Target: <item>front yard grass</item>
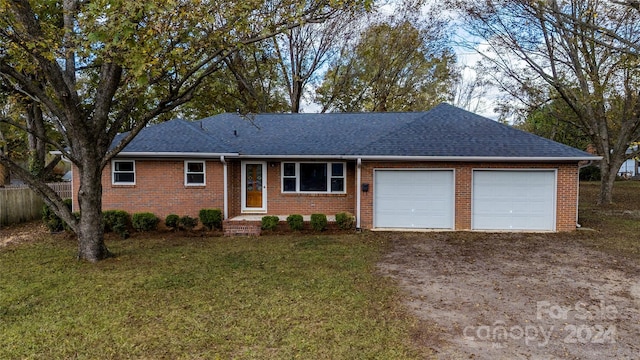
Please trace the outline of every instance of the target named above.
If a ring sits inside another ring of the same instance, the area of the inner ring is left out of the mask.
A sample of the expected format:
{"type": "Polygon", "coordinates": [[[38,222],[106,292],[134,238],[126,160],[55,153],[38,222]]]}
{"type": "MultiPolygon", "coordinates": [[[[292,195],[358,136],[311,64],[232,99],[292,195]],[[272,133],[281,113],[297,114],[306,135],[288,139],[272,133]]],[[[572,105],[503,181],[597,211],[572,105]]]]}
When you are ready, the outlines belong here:
{"type": "Polygon", "coordinates": [[[109,241],[108,245],[118,256],[95,265],[74,261],[75,241],[54,236],[42,242],[15,245],[0,250],[0,358],[69,359],[106,359],[110,358],[181,359],[249,358],[256,359],[292,358],[310,359],[365,358],[391,359],[423,357],[410,342],[412,321],[402,310],[396,290],[390,282],[375,274],[375,264],[386,245],[382,236],[373,234],[264,236],[259,238],[163,238],[161,234],[151,236],[109,241]]]}
{"type": "Polygon", "coordinates": [[[596,231],[581,231],[577,234],[588,244],[608,253],[628,257],[640,258],[640,243],[639,239],[640,229],[640,181],[617,181],[614,187],[613,198],[613,204],[598,207],[597,202],[600,186],[600,182],[581,182],[580,189],[579,223],[584,227],[596,231]]]}
{"type": "MultiPolygon", "coordinates": [[[[11,245],[0,249],[0,359],[114,359],[133,358],[156,359],[278,359],[282,358],[323,359],[357,358],[396,359],[426,358],[432,355],[431,347],[412,343],[425,325],[406,314],[398,290],[391,281],[376,274],[376,263],[389,249],[385,234],[318,235],[300,234],[254,238],[178,237],[174,234],[139,234],[128,240],[110,239],[108,246],[118,257],[94,264],[73,261],[76,245],[74,239],[46,235],[43,240],[11,245]]],[[[640,259],[640,182],[618,182],[614,191],[614,204],[603,208],[596,205],[599,183],[581,183],[580,224],[595,230],[543,235],[572,246],[572,242],[580,242],[614,255],[632,259],[640,259]]],[[[446,233],[450,237],[472,241],[496,234],[446,233]]]]}

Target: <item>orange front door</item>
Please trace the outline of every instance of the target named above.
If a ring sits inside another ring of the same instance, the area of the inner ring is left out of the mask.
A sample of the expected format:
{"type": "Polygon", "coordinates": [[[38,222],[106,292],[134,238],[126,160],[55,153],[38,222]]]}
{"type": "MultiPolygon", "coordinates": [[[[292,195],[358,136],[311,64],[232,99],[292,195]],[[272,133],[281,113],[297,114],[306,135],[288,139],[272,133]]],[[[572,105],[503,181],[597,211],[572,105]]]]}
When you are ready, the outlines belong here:
{"type": "Polygon", "coordinates": [[[245,176],[246,186],[245,190],[246,192],[246,208],[263,208],[263,168],[262,164],[245,164],[246,168],[245,176]]]}

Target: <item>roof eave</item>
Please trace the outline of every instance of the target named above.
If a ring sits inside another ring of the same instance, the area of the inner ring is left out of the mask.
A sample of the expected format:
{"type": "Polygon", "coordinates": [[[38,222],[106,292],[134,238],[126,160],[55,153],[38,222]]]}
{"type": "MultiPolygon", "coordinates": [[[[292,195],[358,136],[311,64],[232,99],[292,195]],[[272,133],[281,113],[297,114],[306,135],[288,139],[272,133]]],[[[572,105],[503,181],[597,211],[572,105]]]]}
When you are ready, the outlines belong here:
{"type": "Polygon", "coordinates": [[[366,161],[430,161],[443,162],[447,161],[454,162],[541,162],[594,161],[601,160],[603,157],[595,156],[566,157],[507,157],[503,156],[499,157],[481,156],[398,156],[376,155],[260,155],[240,154],[238,158],[267,159],[330,159],[353,160],[360,159],[366,161]]]}
{"type": "Polygon", "coordinates": [[[187,152],[134,152],[131,151],[127,152],[121,152],[116,155],[116,157],[148,158],[219,158],[220,156],[231,157],[236,157],[239,155],[236,153],[209,153],[187,152]]]}
{"type": "Polygon", "coordinates": [[[568,156],[553,157],[549,156],[528,157],[506,156],[391,156],[365,155],[361,156],[353,155],[348,158],[366,160],[406,161],[432,161],[443,162],[447,161],[456,162],[541,162],[594,161],[601,160],[603,157],[595,156],[578,156],[574,157],[568,156]]]}
{"type": "Polygon", "coordinates": [[[567,162],[590,161],[597,161],[603,158],[599,156],[555,157],[546,156],[534,157],[483,156],[407,156],[385,155],[342,155],[338,154],[310,155],[249,154],[227,153],[206,153],[184,152],[120,152],[116,157],[159,158],[216,158],[223,156],[230,158],[249,159],[328,159],[351,160],[360,159],[366,161],[411,161],[460,162],[567,162]]]}

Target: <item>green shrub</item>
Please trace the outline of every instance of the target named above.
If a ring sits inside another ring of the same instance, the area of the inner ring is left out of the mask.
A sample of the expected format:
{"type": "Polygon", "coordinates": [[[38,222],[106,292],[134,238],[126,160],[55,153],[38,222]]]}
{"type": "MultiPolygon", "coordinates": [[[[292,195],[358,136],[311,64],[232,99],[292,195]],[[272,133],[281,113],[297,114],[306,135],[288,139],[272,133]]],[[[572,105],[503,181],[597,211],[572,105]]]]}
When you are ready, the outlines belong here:
{"type": "Polygon", "coordinates": [[[279,217],[277,216],[265,216],[261,218],[261,222],[262,220],[261,227],[263,230],[274,230],[277,228],[279,221],[279,217]]]}
{"type": "Polygon", "coordinates": [[[187,215],[184,216],[179,219],[179,224],[185,229],[189,231],[191,231],[194,227],[198,225],[198,220],[197,218],[193,218],[187,215]]]}
{"type": "Polygon", "coordinates": [[[102,212],[102,221],[105,232],[114,232],[118,234],[121,238],[125,239],[129,237],[129,231],[128,231],[131,221],[130,215],[126,211],[120,210],[108,210],[102,212]]]}
{"type": "Polygon", "coordinates": [[[219,209],[201,209],[199,212],[199,218],[201,223],[210,230],[214,229],[218,229],[222,228],[222,211],[219,209]]]}
{"type": "Polygon", "coordinates": [[[293,214],[288,216],[286,220],[288,224],[290,229],[296,231],[302,230],[304,226],[304,223],[303,216],[298,214],[293,214]]]}
{"type": "Polygon", "coordinates": [[[589,165],[579,170],[579,177],[580,181],[600,181],[601,179],[601,171],[599,166],[593,165],[589,165]]]}
{"type": "Polygon", "coordinates": [[[341,230],[348,230],[353,228],[354,222],[354,216],[350,213],[346,212],[343,212],[336,214],[335,219],[336,219],[336,223],[341,230]]]}
{"type": "Polygon", "coordinates": [[[159,218],[152,213],[148,212],[137,213],[133,214],[132,219],[132,224],[135,229],[140,232],[156,230],[159,222],[159,218]]]}
{"type": "Polygon", "coordinates": [[[315,231],[322,231],[326,229],[327,227],[327,218],[325,214],[312,214],[310,220],[311,228],[315,231]]]}
{"type": "MultiPolygon", "coordinates": [[[[42,217],[43,221],[51,233],[52,232],[59,232],[64,230],[68,227],[66,223],[59,217],[55,213],[49,206],[45,204],[42,209],[42,217]]],[[[63,201],[64,205],[68,207],[70,211],[72,207],[72,199],[64,199],[63,201]]]]}
{"type": "Polygon", "coordinates": [[[167,216],[165,220],[165,225],[170,228],[175,229],[177,229],[179,225],[180,218],[178,215],[174,214],[171,214],[167,216]]]}

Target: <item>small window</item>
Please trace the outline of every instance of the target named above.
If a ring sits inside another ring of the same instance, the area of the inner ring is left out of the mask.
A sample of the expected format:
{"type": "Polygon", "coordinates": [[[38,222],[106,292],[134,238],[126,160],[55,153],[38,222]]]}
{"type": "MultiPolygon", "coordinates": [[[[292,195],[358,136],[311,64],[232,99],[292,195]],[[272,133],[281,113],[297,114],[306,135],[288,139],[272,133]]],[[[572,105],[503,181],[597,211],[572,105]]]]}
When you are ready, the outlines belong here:
{"type": "Polygon", "coordinates": [[[185,161],[185,185],[190,186],[205,186],[205,170],[206,166],[204,161],[185,161]]]}
{"type": "Polygon", "coordinates": [[[282,184],[283,192],[296,192],[297,190],[296,167],[296,163],[283,163],[283,182],[282,184]]]}
{"type": "Polygon", "coordinates": [[[344,163],[332,163],[331,166],[332,171],[331,172],[331,192],[344,192],[345,190],[344,183],[345,185],[344,167],[344,163]]]}
{"type": "Polygon", "coordinates": [[[135,160],[112,160],[112,184],[119,185],[128,185],[135,184],[135,160]]]}
{"type": "Polygon", "coordinates": [[[337,193],[345,193],[345,163],[333,163],[311,162],[309,163],[282,163],[282,192],[337,193]]]}

